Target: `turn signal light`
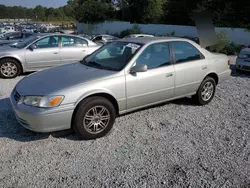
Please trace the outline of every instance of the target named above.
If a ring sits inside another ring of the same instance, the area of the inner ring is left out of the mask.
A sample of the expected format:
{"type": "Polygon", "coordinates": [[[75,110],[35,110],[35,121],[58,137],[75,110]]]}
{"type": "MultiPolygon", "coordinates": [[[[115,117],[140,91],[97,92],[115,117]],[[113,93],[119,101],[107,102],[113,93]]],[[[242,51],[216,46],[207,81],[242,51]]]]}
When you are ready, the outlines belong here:
{"type": "Polygon", "coordinates": [[[61,102],[63,99],[63,97],[59,96],[57,97],[51,98],[49,102],[49,106],[54,107],[54,106],[58,106],[61,102]]]}

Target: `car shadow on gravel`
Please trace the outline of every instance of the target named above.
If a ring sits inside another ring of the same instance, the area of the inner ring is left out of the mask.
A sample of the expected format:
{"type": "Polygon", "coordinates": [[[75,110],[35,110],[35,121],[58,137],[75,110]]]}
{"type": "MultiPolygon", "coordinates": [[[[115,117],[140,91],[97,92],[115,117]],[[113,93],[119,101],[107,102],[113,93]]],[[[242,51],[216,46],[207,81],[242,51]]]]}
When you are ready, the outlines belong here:
{"type": "Polygon", "coordinates": [[[21,142],[28,142],[46,139],[50,137],[50,136],[58,138],[61,137],[66,137],[72,134],[72,131],[70,130],[58,132],[48,133],[36,133],[26,129],[21,126],[16,119],[13,111],[11,108],[11,106],[9,98],[4,98],[6,99],[0,99],[0,138],[5,138],[21,142]]]}

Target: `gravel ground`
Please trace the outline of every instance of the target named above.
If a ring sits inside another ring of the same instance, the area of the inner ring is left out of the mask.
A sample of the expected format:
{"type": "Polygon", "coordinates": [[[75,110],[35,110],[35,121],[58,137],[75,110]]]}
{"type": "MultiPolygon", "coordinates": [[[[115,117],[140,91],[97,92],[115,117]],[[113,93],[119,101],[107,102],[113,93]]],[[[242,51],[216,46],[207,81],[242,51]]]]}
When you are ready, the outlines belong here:
{"type": "Polygon", "coordinates": [[[61,137],[57,134],[40,134],[31,132],[21,127],[16,121],[11,109],[8,97],[12,88],[21,77],[11,80],[0,80],[0,187],[96,187],[241,187],[250,188],[250,74],[239,73],[233,72],[231,79],[225,82],[218,87],[216,95],[211,104],[202,107],[193,105],[190,99],[181,99],[159,106],[132,113],[118,118],[111,133],[106,137],[93,141],[80,141],[72,134],[61,137]]]}

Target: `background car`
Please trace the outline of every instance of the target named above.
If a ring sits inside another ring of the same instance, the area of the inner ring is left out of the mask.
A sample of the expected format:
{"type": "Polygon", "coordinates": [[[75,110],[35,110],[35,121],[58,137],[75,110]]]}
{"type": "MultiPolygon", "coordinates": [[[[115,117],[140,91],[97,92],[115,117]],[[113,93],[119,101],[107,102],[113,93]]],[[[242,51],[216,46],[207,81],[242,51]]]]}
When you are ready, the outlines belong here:
{"type": "Polygon", "coordinates": [[[93,37],[92,40],[93,42],[103,44],[109,43],[119,39],[119,38],[114,36],[108,35],[97,35],[93,37]]]}
{"type": "Polygon", "coordinates": [[[84,38],[86,38],[90,40],[92,40],[93,37],[90,36],[86,34],[78,34],[78,36],[80,36],[84,38]]]}
{"type": "Polygon", "coordinates": [[[131,39],[121,40],[105,45],[78,63],[57,67],[37,73],[31,75],[22,80],[17,84],[10,97],[13,109],[20,124],[29,129],[38,132],[47,132],[64,130],[73,128],[80,138],[87,139],[95,139],[106,135],[112,128],[117,116],[153,105],[180,98],[191,96],[200,105],[205,105],[211,102],[215,94],[216,86],[222,82],[230,78],[231,73],[228,56],[221,54],[214,54],[209,52],[194,42],[185,39],[173,38],[143,38],[131,39]]]}
{"type": "Polygon", "coordinates": [[[33,33],[21,32],[11,32],[0,38],[0,45],[4,45],[8,44],[15,45],[19,42],[20,42],[29,37],[33,35],[33,33]]]}
{"type": "Polygon", "coordinates": [[[144,34],[133,34],[129,35],[123,38],[134,38],[147,37],[154,37],[154,35],[144,34]]]}
{"type": "Polygon", "coordinates": [[[34,36],[30,37],[14,46],[9,46],[0,48],[0,77],[7,78],[13,78],[19,75],[24,72],[41,70],[42,69],[53,67],[60,65],[72,63],[78,61],[82,59],[87,55],[93,52],[102,46],[98,45],[91,41],[87,39],[78,36],[61,34],[34,34],[34,36]]]}
{"type": "Polygon", "coordinates": [[[250,48],[244,48],[246,49],[242,49],[238,55],[237,59],[236,60],[236,70],[243,71],[249,71],[250,73],[250,48]]]}

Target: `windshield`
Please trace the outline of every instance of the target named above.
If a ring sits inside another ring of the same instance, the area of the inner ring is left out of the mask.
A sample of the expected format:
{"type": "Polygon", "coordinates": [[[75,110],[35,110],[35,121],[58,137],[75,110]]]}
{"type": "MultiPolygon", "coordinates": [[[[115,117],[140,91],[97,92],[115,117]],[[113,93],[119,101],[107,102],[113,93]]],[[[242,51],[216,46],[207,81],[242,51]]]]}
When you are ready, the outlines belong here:
{"type": "Polygon", "coordinates": [[[14,46],[17,48],[21,48],[19,49],[23,48],[27,47],[27,46],[39,38],[38,36],[32,36],[34,37],[30,37],[21,42],[20,42],[14,46]]]}
{"type": "Polygon", "coordinates": [[[123,69],[131,58],[133,57],[142,46],[142,44],[125,42],[114,42],[112,43],[104,46],[86,58],[82,61],[81,62],[89,66],[91,66],[102,69],[117,71],[119,71],[123,69]]]}

